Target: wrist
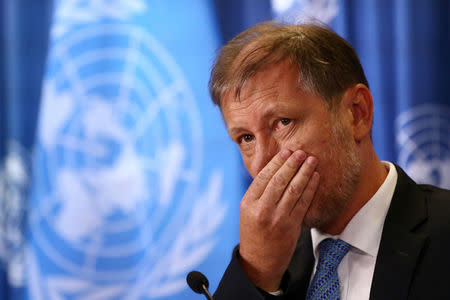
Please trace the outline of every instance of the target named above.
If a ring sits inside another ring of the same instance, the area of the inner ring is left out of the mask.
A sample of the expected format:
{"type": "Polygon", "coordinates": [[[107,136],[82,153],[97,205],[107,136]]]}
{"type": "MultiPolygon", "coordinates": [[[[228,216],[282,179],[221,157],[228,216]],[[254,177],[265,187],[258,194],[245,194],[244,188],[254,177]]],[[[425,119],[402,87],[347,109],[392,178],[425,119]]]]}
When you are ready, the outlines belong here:
{"type": "Polygon", "coordinates": [[[241,256],[238,251],[238,260],[241,265],[242,269],[255,286],[268,293],[276,293],[280,291],[280,287],[284,272],[278,272],[269,268],[265,269],[261,269],[258,263],[254,264],[249,261],[241,256]]]}

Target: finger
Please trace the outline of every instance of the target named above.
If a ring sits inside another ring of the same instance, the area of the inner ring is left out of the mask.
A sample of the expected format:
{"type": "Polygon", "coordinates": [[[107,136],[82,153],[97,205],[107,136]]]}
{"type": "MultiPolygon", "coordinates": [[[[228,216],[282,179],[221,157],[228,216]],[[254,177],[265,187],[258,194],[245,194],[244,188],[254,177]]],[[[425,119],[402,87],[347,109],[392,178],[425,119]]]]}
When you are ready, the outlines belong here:
{"type": "Polygon", "coordinates": [[[290,157],[292,152],[289,150],[282,150],[273,157],[267,164],[257,175],[248,189],[246,193],[246,198],[259,199],[266,188],[267,185],[274,175],[286,161],[290,157]]]}
{"type": "Polygon", "coordinates": [[[299,199],[300,199],[310,180],[314,172],[317,165],[317,158],[310,156],[306,160],[302,165],[298,171],[289,183],[284,192],[279,204],[279,208],[285,215],[289,215],[299,199]]]}
{"type": "Polygon", "coordinates": [[[299,220],[303,220],[305,215],[309,208],[317,190],[319,184],[320,178],[319,173],[315,171],[311,177],[304,191],[301,196],[296,203],[292,210],[290,215],[294,218],[299,220]]]}
{"type": "Polygon", "coordinates": [[[305,152],[298,150],[293,153],[285,163],[279,169],[273,176],[267,185],[262,198],[268,199],[267,204],[275,204],[279,202],[289,184],[298,171],[306,156],[305,152]]]}

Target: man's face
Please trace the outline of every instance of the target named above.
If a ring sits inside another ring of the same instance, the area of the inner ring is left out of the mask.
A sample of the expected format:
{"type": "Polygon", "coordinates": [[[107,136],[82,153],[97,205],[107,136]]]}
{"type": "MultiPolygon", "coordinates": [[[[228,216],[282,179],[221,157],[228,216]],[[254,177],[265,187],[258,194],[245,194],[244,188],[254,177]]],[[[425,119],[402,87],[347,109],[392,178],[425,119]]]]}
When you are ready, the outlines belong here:
{"type": "Polygon", "coordinates": [[[349,201],[357,183],[361,167],[356,144],[351,134],[351,130],[343,118],[344,114],[342,108],[335,113],[329,111],[321,97],[306,92],[299,88],[297,83],[298,73],[296,69],[291,67],[286,62],[278,64],[258,73],[245,84],[240,95],[240,99],[235,99],[233,92],[226,92],[223,97],[221,108],[230,136],[238,145],[245,165],[251,176],[255,177],[270,160],[282,149],[288,149],[294,151],[300,149],[319,159],[317,169],[320,175],[320,183],[314,199],[304,219],[304,226],[324,229],[340,215],[349,201]]]}

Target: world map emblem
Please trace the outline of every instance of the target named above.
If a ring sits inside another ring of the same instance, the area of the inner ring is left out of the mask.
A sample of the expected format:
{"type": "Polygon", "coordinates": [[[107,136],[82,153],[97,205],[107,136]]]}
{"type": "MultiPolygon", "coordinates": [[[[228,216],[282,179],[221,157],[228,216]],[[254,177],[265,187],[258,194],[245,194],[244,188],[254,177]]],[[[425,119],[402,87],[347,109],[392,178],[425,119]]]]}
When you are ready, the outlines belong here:
{"type": "Polygon", "coordinates": [[[413,179],[420,183],[424,183],[436,185],[448,189],[450,188],[450,106],[432,104],[426,104],[414,107],[401,113],[396,120],[397,132],[397,142],[399,149],[398,163],[410,174],[413,179]]]}
{"type": "Polygon", "coordinates": [[[4,159],[3,163],[0,168],[0,261],[7,271],[8,279],[8,283],[17,288],[23,287],[25,283],[25,268],[24,257],[26,245],[25,228],[27,195],[29,182],[30,166],[30,153],[20,142],[14,139],[9,139],[7,150],[7,154],[4,159]]]}
{"type": "Polygon", "coordinates": [[[329,24],[339,14],[339,4],[337,0],[271,0],[272,8],[276,18],[284,22],[296,24],[308,22],[319,22],[329,24]]]}
{"type": "Polygon", "coordinates": [[[226,208],[220,199],[223,177],[221,170],[206,171],[201,167],[204,148],[201,118],[197,104],[184,76],[175,61],[159,42],[141,27],[127,24],[95,24],[68,31],[52,44],[43,95],[35,169],[46,175],[35,178],[30,226],[33,239],[43,257],[38,259],[35,253],[30,255],[31,269],[30,282],[33,299],[155,299],[176,293],[185,288],[185,273],[202,263],[217,243],[216,232],[225,218],[226,208]],[[44,272],[36,261],[46,259],[53,266],[44,272]]]}

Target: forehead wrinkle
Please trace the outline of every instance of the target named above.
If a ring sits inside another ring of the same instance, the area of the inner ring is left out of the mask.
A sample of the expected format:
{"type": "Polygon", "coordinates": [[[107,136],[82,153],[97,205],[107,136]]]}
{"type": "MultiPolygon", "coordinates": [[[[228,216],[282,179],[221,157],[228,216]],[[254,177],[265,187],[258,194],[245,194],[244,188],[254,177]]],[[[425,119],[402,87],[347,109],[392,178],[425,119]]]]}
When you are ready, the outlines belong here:
{"type": "Polygon", "coordinates": [[[239,97],[235,97],[232,90],[228,90],[224,95],[223,100],[225,100],[222,107],[223,116],[228,115],[228,131],[230,135],[237,132],[245,131],[260,130],[261,124],[252,128],[247,128],[249,117],[258,123],[262,120],[269,118],[275,114],[280,106],[286,108],[280,101],[282,91],[280,89],[285,76],[285,72],[279,69],[284,66],[280,66],[275,69],[271,68],[257,73],[245,84],[239,97]]]}
{"type": "MultiPolygon", "coordinates": [[[[260,70],[253,74],[239,87],[236,82],[227,89],[223,91],[222,99],[234,99],[235,101],[240,103],[245,102],[249,99],[253,101],[257,100],[262,97],[268,97],[273,90],[273,94],[279,93],[280,84],[286,78],[286,72],[295,72],[294,76],[298,76],[295,68],[290,61],[286,60],[278,64],[271,64],[270,66],[266,66],[263,70],[260,70]],[[256,97],[252,96],[257,93],[256,97]],[[264,81],[264,85],[260,84],[264,81]]],[[[236,63],[237,59],[233,62],[236,63]]]]}
{"type": "MultiPolygon", "coordinates": [[[[278,86],[275,84],[272,86],[261,88],[247,88],[244,93],[242,93],[240,97],[232,99],[228,99],[229,103],[229,111],[242,111],[249,110],[251,106],[258,102],[265,102],[265,100],[274,99],[272,98],[278,99],[279,94],[278,90],[278,86]]],[[[259,103],[260,105],[264,103],[259,103]]]]}

